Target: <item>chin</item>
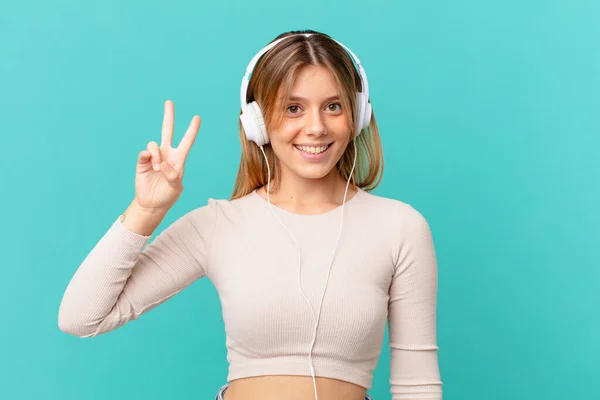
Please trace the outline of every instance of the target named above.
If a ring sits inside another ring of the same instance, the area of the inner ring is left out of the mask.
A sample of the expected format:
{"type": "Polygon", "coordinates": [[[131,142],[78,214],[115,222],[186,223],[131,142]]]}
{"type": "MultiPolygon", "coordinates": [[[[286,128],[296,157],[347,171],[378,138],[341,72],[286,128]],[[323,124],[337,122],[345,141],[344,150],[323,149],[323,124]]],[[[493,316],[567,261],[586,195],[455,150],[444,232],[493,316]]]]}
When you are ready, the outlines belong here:
{"type": "Polygon", "coordinates": [[[331,165],[328,163],[308,165],[305,163],[301,162],[299,163],[295,163],[295,165],[288,165],[288,169],[295,174],[295,175],[305,179],[318,180],[327,178],[330,175],[335,171],[336,167],[335,163],[331,163],[331,165]]]}
{"type": "Polygon", "coordinates": [[[331,171],[332,170],[304,170],[300,169],[295,171],[297,175],[305,179],[318,180],[323,179],[327,177],[331,171]]]}

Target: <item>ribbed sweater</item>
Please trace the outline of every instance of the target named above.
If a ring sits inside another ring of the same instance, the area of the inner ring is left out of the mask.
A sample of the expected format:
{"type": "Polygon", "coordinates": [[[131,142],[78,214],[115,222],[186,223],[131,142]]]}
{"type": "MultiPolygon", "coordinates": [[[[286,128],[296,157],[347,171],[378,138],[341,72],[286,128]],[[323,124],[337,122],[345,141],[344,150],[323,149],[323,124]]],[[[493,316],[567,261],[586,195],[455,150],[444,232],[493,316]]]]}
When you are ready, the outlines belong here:
{"type": "Polygon", "coordinates": [[[60,305],[58,320],[60,329],[70,334],[86,338],[109,332],[137,318],[175,295],[200,278],[207,277],[216,288],[221,304],[226,333],[227,359],[229,363],[228,380],[261,375],[310,375],[308,356],[314,329],[314,317],[298,286],[298,256],[301,261],[301,286],[316,315],[344,213],[343,228],[330,272],[312,356],[316,376],[333,378],[354,383],[369,389],[382,347],[387,321],[390,353],[390,389],[393,400],[442,399],[436,340],[436,304],[438,284],[438,270],[431,230],[424,216],[408,203],[379,196],[360,189],[345,205],[321,214],[312,215],[296,214],[273,205],[273,210],[294,236],[301,250],[300,255],[293,239],[272,213],[267,202],[256,191],[235,200],[208,199],[207,204],[189,211],[153,238],[129,231],[117,218],[78,267],[67,287],[60,305]]]}

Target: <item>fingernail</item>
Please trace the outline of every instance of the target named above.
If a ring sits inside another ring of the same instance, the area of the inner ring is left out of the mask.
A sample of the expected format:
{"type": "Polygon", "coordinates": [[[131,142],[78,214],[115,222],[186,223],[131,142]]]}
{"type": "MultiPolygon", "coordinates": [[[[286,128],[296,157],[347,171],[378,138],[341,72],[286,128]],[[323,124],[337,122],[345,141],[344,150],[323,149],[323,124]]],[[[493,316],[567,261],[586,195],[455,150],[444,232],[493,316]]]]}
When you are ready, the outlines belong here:
{"type": "Polygon", "coordinates": [[[154,165],[154,169],[155,171],[159,171],[160,169],[160,165],[159,163],[155,163],[154,165]]]}

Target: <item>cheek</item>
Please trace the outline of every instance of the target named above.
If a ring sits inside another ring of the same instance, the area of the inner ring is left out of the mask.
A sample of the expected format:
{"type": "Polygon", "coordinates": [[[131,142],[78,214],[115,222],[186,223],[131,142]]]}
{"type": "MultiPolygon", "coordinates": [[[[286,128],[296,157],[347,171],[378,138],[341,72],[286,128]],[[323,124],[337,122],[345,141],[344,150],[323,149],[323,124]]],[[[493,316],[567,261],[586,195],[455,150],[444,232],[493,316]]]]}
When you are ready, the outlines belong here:
{"type": "Polygon", "coordinates": [[[299,131],[298,128],[290,124],[285,124],[285,125],[275,130],[273,130],[269,133],[270,141],[275,142],[282,144],[291,142],[297,136],[299,131]]]}
{"type": "Polygon", "coordinates": [[[338,147],[336,148],[335,152],[335,156],[334,158],[336,162],[340,159],[348,147],[348,144],[341,142],[340,142],[338,147]]]}
{"type": "Polygon", "coordinates": [[[270,144],[275,155],[281,160],[285,160],[290,159],[290,155],[293,150],[290,139],[289,140],[289,135],[285,135],[284,133],[279,131],[275,134],[271,135],[270,140],[270,144]]]}

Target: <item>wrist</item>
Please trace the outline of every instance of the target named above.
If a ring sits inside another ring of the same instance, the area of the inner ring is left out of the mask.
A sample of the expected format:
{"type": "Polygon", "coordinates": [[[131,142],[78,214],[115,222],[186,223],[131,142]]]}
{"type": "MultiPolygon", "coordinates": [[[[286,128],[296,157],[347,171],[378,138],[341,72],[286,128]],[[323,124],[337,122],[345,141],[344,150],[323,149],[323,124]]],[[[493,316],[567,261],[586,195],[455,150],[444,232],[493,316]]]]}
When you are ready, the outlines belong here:
{"type": "Polygon", "coordinates": [[[150,216],[162,215],[166,215],[169,210],[169,208],[152,208],[141,206],[135,197],[128,208],[128,210],[134,208],[136,212],[136,213],[146,215],[152,217],[150,216]]]}
{"type": "Polygon", "coordinates": [[[120,221],[124,227],[133,232],[146,236],[150,236],[161,222],[167,213],[169,209],[162,209],[147,208],[140,205],[134,199],[130,204],[123,214],[119,216],[120,221]]]}

